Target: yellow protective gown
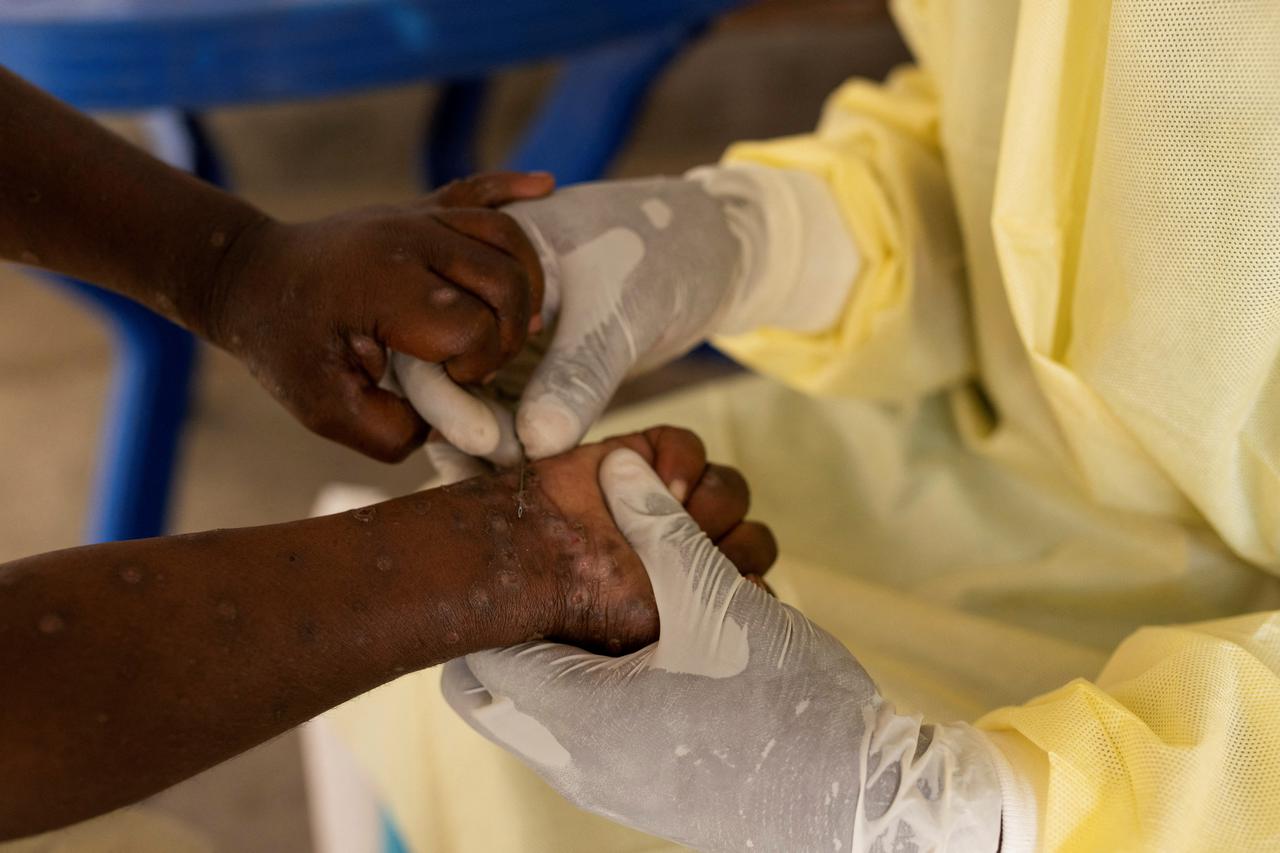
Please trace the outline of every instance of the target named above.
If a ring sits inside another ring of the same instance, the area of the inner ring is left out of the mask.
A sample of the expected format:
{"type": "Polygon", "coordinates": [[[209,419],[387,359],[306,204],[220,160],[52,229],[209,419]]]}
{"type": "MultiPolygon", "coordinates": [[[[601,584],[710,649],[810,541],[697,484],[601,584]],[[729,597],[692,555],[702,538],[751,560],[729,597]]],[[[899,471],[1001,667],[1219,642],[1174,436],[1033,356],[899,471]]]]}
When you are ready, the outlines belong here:
{"type": "MultiPolygon", "coordinates": [[[[1280,850],[1280,613],[1280,319],[1280,3],[1262,0],[903,0],[894,9],[920,64],[879,85],[854,81],[835,92],[814,135],[734,146],[727,159],[810,171],[829,183],[865,260],[840,324],[819,336],[766,331],[721,343],[738,358],[791,387],[754,376],[614,415],[597,433],[670,421],[699,430],[715,458],[741,466],[754,486],[754,514],[773,524],[784,552],[777,571],[781,592],[848,645],[898,707],[938,719],[976,719],[1020,759],[1036,790],[1039,844],[1051,850],[1280,850]],[[937,292],[960,292],[969,311],[938,310],[937,292]]],[[[429,672],[398,681],[333,713],[416,851],[641,851],[671,847],[572,810],[520,765],[452,719],[429,672]]]]}

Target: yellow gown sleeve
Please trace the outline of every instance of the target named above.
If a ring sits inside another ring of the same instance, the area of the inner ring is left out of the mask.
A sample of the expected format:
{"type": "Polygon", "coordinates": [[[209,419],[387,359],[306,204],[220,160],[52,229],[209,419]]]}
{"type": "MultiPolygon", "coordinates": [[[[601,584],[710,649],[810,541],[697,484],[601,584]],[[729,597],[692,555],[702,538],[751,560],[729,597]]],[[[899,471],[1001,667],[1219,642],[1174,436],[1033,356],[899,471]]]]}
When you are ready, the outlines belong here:
{"type": "Polygon", "coordinates": [[[889,400],[912,399],[963,380],[972,370],[970,334],[965,304],[963,254],[937,139],[936,99],[927,78],[915,68],[903,68],[882,85],[855,79],[830,96],[818,128],[812,134],[761,142],[738,142],[725,155],[726,164],[747,163],[809,172],[824,180],[836,201],[863,261],[841,319],[830,329],[812,335],[771,328],[716,339],[717,345],[745,364],[809,393],[889,400]]]}
{"type": "Polygon", "coordinates": [[[1049,850],[1259,851],[1280,849],[1280,623],[1280,614],[1268,612],[1185,626],[1141,629],[1120,646],[1096,682],[1076,681],[1020,707],[996,710],[977,723],[981,729],[1018,735],[1045,755],[1040,808],[1040,847],[1049,850]]]}

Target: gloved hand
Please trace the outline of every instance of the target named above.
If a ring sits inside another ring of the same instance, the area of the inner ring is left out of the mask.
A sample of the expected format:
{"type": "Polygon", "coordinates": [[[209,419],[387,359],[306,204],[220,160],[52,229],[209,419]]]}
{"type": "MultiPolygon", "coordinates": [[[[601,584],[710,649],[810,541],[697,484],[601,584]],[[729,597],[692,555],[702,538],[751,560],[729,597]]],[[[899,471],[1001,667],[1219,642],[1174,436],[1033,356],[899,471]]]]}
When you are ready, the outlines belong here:
{"type": "Polygon", "coordinates": [[[451,706],[477,731],[520,757],[574,804],[638,829],[702,850],[827,851],[952,850],[995,851],[1001,835],[1001,794],[996,772],[997,755],[983,734],[964,724],[930,726],[893,711],[862,668],[839,642],[794,610],[741,579],[638,455],[618,449],[604,460],[599,477],[615,521],[643,560],[654,588],[661,628],[658,642],[623,658],[598,657],[564,645],[537,643],[474,654],[446,665],[443,690],[451,706]]]}
{"type": "Polygon", "coordinates": [[[524,233],[510,218],[493,208],[513,200],[545,194],[554,186],[550,175],[497,173],[451,183],[422,199],[405,205],[362,208],[312,222],[287,224],[264,219],[236,240],[231,258],[221,266],[195,328],[242,360],[272,394],[309,429],[384,461],[398,461],[424,441],[429,427],[405,400],[378,385],[387,365],[386,348],[409,353],[440,365],[441,372],[461,382],[479,382],[519,353],[529,329],[540,327],[541,267],[524,233]]]}
{"type": "Polygon", "coordinates": [[[532,377],[504,383],[521,393],[515,423],[501,407],[454,384],[440,367],[397,355],[393,364],[404,391],[419,412],[461,450],[508,465],[520,457],[520,444],[531,458],[540,458],[572,448],[595,422],[624,378],[682,355],[713,334],[740,332],[766,325],[810,332],[824,327],[840,309],[857,263],[842,263],[853,253],[839,215],[825,188],[812,176],[773,169],[706,169],[700,177],[647,179],[578,185],[541,200],[514,203],[503,209],[526,231],[542,262],[546,285],[542,318],[553,331],[546,353],[516,364],[532,371],[532,377]],[[810,240],[828,244],[826,268],[832,287],[816,287],[804,267],[810,240]]]}

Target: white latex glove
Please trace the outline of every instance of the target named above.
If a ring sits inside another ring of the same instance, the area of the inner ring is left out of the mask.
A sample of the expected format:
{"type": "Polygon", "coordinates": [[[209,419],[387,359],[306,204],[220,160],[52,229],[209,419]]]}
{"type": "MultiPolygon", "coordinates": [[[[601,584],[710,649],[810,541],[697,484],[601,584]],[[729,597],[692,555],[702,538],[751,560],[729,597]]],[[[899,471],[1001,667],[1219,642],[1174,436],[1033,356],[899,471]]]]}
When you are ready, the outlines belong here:
{"type": "Polygon", "coordinates": [[[552,333],[549,346],[524,385],[515,421],[498,404],[456,386],[441,368],[398,355],[392,361],[401,384],[416,409],[459,449],[506,465],[518,460],[521,448],[534,459],[573,448],[597,419],[624,378],[678,357],[714,334],[742,332],[765,326],[812,332],[829,327],[839,315],[859,264],[838,209],[822,182],[808,174],[771,169],[741,167],[704,169],[683,177],[580,184],[536,201],[513,204],[504,208],[526,231],[539,254],[545,273],[544,321],[552,333]]]}
{"type": "Polygon", "coordinates": [[[997,850],[1000,838],[1002,796],[997,774],[998,753],[982,733],[965,724],[931,726],[893,711],[864,670],[838,641],[794,610],[743,579],[682,509],[639,455],[619,449],[604,460],[599,478],[616,523],[647,566],[662,623],[658,643],[623,658],[609,658],[546,642],[475,654],[446,665],[443,690],[451,706],[479,733],[513,752],[574,804],[632,827],[702,850],[822,851],[997,850]]]}

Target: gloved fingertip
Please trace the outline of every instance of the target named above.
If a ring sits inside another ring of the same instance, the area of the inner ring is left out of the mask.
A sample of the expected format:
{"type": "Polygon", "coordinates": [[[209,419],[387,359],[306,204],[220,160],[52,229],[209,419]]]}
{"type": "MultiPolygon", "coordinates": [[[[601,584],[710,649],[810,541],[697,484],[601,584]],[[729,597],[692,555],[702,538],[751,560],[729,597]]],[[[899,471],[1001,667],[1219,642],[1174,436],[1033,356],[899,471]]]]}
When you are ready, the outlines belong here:
{"type": "Polygon", "coordinates": [[[479,460],[466,454],[446,441],[428,441],[424,447],[424,452],[436,474],[427,487],[432,488],[462,481],[485,473],[486,468],[479,460]]]}
{"type": "Polygon", "coordinates": [[[496,422],[486,417],[466,420],[453,420],[436,426],[449,443],[470,456],[488,457],[497,449],[500,439],[500,431],[496,422]]]}
{"type": "Polygon", "coordinates": [[[498,430],[498,439],[492,451],[485,455],[485,459],[498,466],[509,467],[516,465],[523,457],[523,451],[516,434],[514,413],[492,397],[486,396],[476,397],[489,411],[492,419],[498,430]]]}
{"type": "Polygon", "coordinates": [[[638,481],[650,485],[658,478],[647,461],[631,448],[622,447],[611,451],[603,460],[600,467],[600,478],[603,485],[610,486],[627,485],[638,481]]]}
{"type": "Polygon", "coordinates": [[[531,459],[538,459],[564,452],[575,446],[580,439],[583,431],[579,420],[572,412],[553,399],[539,399],[522,404],[517,414],[516,432],[520,442],[531,459]]]}
{"type": "Polygon", "coordinates": [[[518,464],[521,460],[521,453],[518,445],[507,445],[501,442],[497,449],[487,456],[486,458],[497,466],[509,468],[518,464]]]}
{"type": "Polygon", "coordinates": [[[478,708],[488,704],[492,697],[473,673],[464,658],[457,658],[445,663],[441,673],[441,690],[449,706],[464,719],[469,719],[472,713],[478,708]]]}
{"type": "Polygon", "coordinates": [[[619,448],[609,453],[600,464],[599,482],[611,512],[623,533],[629,537],[639,534],[636,521],[683,512],[682,506],[669,492],[649,463],[636,452],[628,448],[619,448]]]}
{"type": "Polygon", "coordinates": [[[452,444],[471,456],[488,457],[498,446],[501,439],[501,429],[493,412],[482,399],[452,382],[441,365],[422,361],[401,353],[393,353],[392,361],[397,375],[412,406],[452,444]]]}

